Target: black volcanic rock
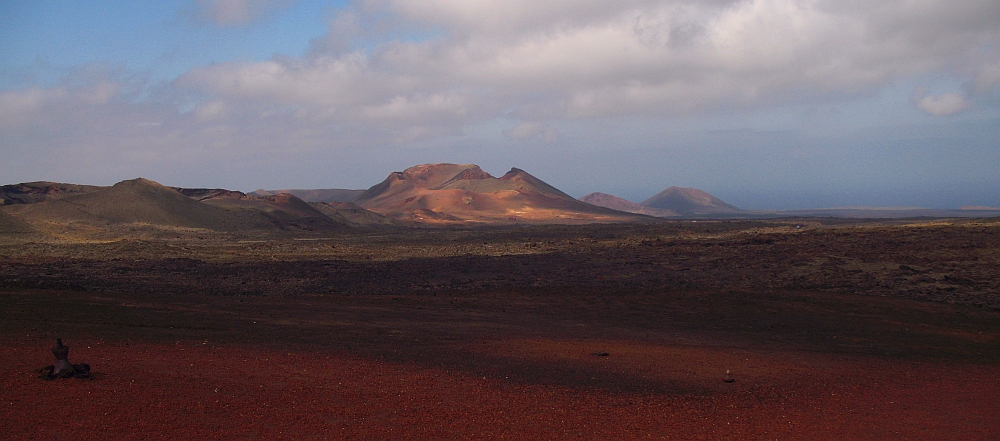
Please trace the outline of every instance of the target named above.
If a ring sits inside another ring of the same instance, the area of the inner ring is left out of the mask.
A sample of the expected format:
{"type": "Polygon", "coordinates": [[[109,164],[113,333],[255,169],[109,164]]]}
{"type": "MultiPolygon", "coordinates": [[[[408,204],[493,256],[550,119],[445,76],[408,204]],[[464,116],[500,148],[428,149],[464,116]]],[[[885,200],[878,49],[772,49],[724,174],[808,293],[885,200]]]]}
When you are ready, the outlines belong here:
{"type": "Polygon", "coordinates": [[[203,200],[220,198],[237,199],[247,196],[244,193],[237,191],[222,189],[194,188],[190,188],[170,187],[182,194],[196,200],[203,201],[203,200]]]}

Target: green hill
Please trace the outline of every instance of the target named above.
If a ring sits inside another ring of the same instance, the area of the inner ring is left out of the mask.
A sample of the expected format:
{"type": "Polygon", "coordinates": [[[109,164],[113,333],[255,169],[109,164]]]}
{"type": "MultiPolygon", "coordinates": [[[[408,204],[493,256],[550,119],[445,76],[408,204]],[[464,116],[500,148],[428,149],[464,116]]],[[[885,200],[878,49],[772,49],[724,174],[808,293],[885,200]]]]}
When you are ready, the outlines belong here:
{"type": "Polygon", "coordinates": [[[173,189],[145,179],[140,178],[119,182],[113,186],[87,193],[70,196],[29,205],[19,210],[22,216],[32,219],[54,222],[80,222],[90,224],[119,224],[142,223],[154,225],[221,230],[232,229],[238,224],[232,215],[223,209],[204,204],[185,196],[173,189]]]}
{"type": "Polygon", "coordinates": [[[32,227],[18,218],[0,209],[0,234],[23,233],[31,233],[36,231],[32,227]]]}

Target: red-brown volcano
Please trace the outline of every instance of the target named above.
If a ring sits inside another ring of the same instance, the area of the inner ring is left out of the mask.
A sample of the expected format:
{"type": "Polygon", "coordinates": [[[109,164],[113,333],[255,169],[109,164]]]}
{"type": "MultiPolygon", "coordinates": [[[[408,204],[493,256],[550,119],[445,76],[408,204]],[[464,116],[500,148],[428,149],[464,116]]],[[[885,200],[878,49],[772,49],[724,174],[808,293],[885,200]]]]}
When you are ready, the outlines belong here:
{"type": "Polygon", "coordinates": [[[474,164],[426,164],[412,167],[400,172],[391,173],[383,182],[370,188],[354,201],[360,206],[387,216],[429,222],[477,221],[485,222],[506,221],[522,221],[559,223],[628,221],[637,219],[636,215],[591,205],[577,200],[522,170],[513,168],[500,178],[495,178],[474,164]]]}

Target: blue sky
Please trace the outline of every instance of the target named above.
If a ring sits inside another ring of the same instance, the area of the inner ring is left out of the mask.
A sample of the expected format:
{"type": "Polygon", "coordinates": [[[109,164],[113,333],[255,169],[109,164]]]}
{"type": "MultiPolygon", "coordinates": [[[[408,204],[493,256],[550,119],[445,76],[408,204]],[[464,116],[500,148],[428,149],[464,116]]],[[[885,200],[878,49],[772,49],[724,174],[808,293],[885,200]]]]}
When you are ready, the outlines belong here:
{"type": "Polygon", "coordinates": [[[141,176],[169,185],[220,187],[247,191],[259,188],[367,188],[391,172],[427,162],[476,163],[497,176],[518,166],[577,197],[597,190],[639,201],[671,185],[701,188],[741,208],[766,209],[869,205],[951,208],[967,205],[1000,206],[1000,3],[991,0],[846,2],[830,0],[651,0],[593,1],[370,0],[329,2],[299,0],[71,1],[0,1],[0,148],[4,161],[1,183],[47,180],[101,185],[141,176]]]}

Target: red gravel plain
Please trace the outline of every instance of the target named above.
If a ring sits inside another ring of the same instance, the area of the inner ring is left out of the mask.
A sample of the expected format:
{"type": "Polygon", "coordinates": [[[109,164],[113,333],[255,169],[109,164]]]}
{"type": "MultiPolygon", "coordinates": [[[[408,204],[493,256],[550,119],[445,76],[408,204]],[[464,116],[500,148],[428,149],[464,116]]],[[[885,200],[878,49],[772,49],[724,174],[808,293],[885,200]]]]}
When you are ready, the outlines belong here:
{"type": "MultiPolygon", "coordinates": [[[[774,345],[734,344],[732,338],[715,345],[710,334],[687,333],[678,338],[579,338],[541,326],[509,330],[520,337],[473,330],[454,334],[429,332],[397,320],[394,329],[371,341],[364,332],[331,332],[332,345],[310,345],[295,341],[296,334],[310,340],[330,329],[313,329],[303,320],[274,331],[291,317],[327,316],[328,305],[314,299],[296,309],[287,298],[274,318],[260,311],[275,311],[277,300],[247,299],[243,317],[268,316],[268,322],[241,322],[215,315],[219,331],[180,328],[201,322],[192,315],[166,326],[147,316],[170,314],[167,309],[149,308],[142,316],[153,330],[141,335],[115,324],[58,324],[52,327],[76,334],[66,338],[72,363],[88,362],[95,372],[92,379],[40,380],[34,370],[51,363],[52,334],[38,329],[7,330],[0,343],[0,422],[5,440],[54,439],[604,439],[899,439],[1000,440],[1000,371],[995,364],[950,360],[911,359],[780,348],[774,345]],[[721,381],[727,368],[736,375],[734,384],[721,381]],[[253,324],[273,330],[236,332],[253,324]],[[190,338],[202,332],[206,340],[190,338]]],[[[7,296],[7,304],[27,305],[62,304],[110,304],[110,299],[71,293],[32,292],[7,296]]],[[[369,307],[391,317],[388,301],[374,300],[369,307]]],[[[169,310],[184,311],[175,298],[169,310]]],[[[25,322],[25,315],[11,314],[15,321],[25,322]]]]}

